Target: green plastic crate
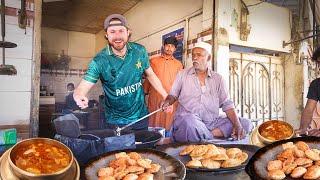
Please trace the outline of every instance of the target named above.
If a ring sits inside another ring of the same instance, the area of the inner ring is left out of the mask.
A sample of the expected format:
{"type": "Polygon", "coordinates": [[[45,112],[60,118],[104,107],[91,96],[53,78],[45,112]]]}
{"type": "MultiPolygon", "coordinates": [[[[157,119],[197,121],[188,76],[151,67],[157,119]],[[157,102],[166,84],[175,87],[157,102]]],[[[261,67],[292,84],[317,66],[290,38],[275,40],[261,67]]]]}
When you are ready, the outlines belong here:
{"type": "Polygon", "coordinates": [[[0,145],[13,144],[15,144],[17,141],[17,132],[15,128],[11,128],[13,129],[6,129],[0,130],[0,145]]]}

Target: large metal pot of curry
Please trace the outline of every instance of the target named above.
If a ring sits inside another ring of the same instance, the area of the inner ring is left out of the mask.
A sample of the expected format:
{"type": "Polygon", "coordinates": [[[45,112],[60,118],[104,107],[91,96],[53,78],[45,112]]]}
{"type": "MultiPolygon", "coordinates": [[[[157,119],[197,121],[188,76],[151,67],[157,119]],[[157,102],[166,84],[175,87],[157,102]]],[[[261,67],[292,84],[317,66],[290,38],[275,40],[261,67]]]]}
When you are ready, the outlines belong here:
{"type": "Polygon", "coordinates": [[[63,178],[71,168],[71,166],[74,160],[73,154],[69,148],[63,144],[55,140],[46,138],[30,138],[22,141],[13,146],[9,153],[9,157],[8,159],[10,167],[13,173],[17,176],[22,179],[39,180],[58,180],[63,178]]]}
{"type": "Polygon", "coordinates": [[[288,123],[283,121],[275,120],[271,120],[263,123],[258,127],[258,137],[261,142],[265,144],[269,144],[280,140],[289,139],[293,137],[294,135],[294,130],[292,126],[288,123]]]}

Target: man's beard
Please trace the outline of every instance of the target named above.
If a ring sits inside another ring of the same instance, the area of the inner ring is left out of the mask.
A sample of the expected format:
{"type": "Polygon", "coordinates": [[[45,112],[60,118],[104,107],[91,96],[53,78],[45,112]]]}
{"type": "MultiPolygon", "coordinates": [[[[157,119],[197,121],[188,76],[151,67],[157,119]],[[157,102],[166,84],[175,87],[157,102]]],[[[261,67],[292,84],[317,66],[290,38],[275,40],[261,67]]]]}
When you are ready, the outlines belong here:
{"type": "Polygon", "coordinates": [[[108,43],[115,49],[115,50],[120,51],[123,49],[124,49],[124,48],[126,44],[128,42],[123,39],[116,39],[108,43]],[[114,41],[123,41],[121,43],[117,43],[114,41]]]}

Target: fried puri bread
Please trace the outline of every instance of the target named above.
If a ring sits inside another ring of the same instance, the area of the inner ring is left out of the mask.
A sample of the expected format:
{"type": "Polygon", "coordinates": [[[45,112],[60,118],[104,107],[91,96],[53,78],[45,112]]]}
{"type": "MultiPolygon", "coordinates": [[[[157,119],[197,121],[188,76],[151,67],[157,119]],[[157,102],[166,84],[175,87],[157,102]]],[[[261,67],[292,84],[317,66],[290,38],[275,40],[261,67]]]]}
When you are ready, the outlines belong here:
{"type": "Polygon", "coordinates": [[[226,150],[226,154],[227,154],[229,158],[235,158],[235,157],[238,153],[242,153],[242,151],[238,148],[231,148],[226,150]]]}
{"type": "Polygon", "coordinates": [[[154,179],[154,175],[149,173],[143,173],[139,175],[138,180],[153,180],[154,179]]]}
{"type": "Polygon", "coordinates": [[[307,143],[306,143],[302,141],[299,141],[295,143],[295,146],[300,150],[305,151],[309,149],[310,149],[307,143]]]}
{"type": "Polygon", "coordinates": [[[320,158],[319,154],[315,151],[311,149],[309,149],[305,151],[305,153],[306,157],[314,161],[316,161],[320,160],[320,158]]]}
{"type": "Polygon", "coordinates": [[[193,160],[189,161],[186,165],[187,167],[194,168],[198,168],[202,167],[202,165],[201,161],[197,160],[193,160]]]}
{"type": "Polygon", "coordinates": [[[286,176],[284,172],[281,170],[278,169],[274,170],[268,171],[268,177],[271,179],[275,179],[280,180],[285,178],[286,176]]]}
{"type": "Polygon", "coordinates": [[[220,161],[223,161],[229,159],[229,157],[225,154],[218,154],[211,157],[212,160],[220,161]]]}
{"type": "Polygon", "coordinates": [[[197,145],[199,146],[195,146],[195,147],[190,154],[190,156],[195,157],[197,157],[205,155],[208,150],[208,146],[204,145],[197,145]]]}
{"type": "Polygon", "coordinates": [[[130,174],[126,175],[123,179],[124,180],[137,180],[138,179],[138,175],[134,174],[130,174]]]}
{"type": "Polygon", "coordinates": [[[151,168],[147,169],[147,172],[150,173],[156,173],[160,170],[161,166],[158,164],[151,164],[151,168]]]}
{"type": "Polygon", "coordinates": [[[201,163],[204,168],[213,169],[219,169],[221,165],[220,162],[212,160],[213,159],[203,159],[205,160],[201,160],[201,163]]]}
{"type": "Polygon", "coordinates": [[[291,177],[295,178],[299,178],[303,176],[307,171],[307,169],[303,167],[296,167],[291,173],[291,177]]]}
{"type": "Polygon", "coordinates": [[[293,148],[294,149],[297,147],[292,143],[294,142],[288,142],[284,144],[282,144],[283,151],[284,150],[293,148]]]}
{"type": "Polygon", "coordinates": [[[226,168],[235,167],[241,165],[241,161],[238,159],[228,159],[224,161],[221,165],[221,167],[226,168]]]}
{"type": "Polygon", "coordinates": [[[97,173],[98,177],[99,180],[110,180],[114,179],[119,180],[136,180],[141,179],[152,180],[154,177],[154,173],[155,173],[159,172],[161,168],[161,164],[153,163],[151,159],[146,158],[142,158],[142,157],[139,153],[133,152],[128,153],[128,154],[124,152],[120,152],[120,153],[115,154],[115,159],[111,160],[107,165],[109,166],[101,168],[100,168],[97,173]]]}
{"type": "Polygon", "coordinates": [[[195,146],[196,145],[189,145],[183,149],[180,153],[180,155],[188,155],[189,154],[194,150],[195,146]]]}
{"type": "Polygon", "coordinates": [[[309,164],[313,162],[311,159],[305,158],[298,158],[296,159],[295,160],[296,164],[299,166],[303,166],[309,164]]]}
{"type": "Polygon", "coordinates": [[[267,169],[268,171],[277,170],[281,170],[282,168],[282,161],[278,160],[272,160],[274,161],[269,161],[267,165],[267,169]]]}
{"type": "Polygon", "coordinates": [[[320,166],[314,165],[310,167],[308,167],[306,172],[303,176],[304,179],[318,179],[320,176],[320,166]]]}
{"type": "Polygon", "coordinates": [[[235,159],[238,159],[242,162],[240,163],[244,163],[248,158],[248,154],[245,152],[241,152],[243,153],[238,153],[235,157],[235,159]]]}
{"type": "Polygon", "coordinates": [[[283,162],[283,166],[282,170],[285,174],[289,174],[293,172],[292,171],[297,167],[297,164],[295,162],[289,163],[288,164],[284,163],[283,162]]]}

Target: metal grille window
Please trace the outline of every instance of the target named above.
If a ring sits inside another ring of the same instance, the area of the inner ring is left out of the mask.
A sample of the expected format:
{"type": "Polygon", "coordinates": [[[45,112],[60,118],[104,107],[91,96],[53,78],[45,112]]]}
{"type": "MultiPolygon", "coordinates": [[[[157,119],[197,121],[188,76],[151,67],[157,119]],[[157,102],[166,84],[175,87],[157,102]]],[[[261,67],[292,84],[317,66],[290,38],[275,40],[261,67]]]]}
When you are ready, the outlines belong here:
{"type": "Polygon", "coordinates": [[[262,122],[273,119],[282,120],[284,119],[284,72],[281,60],[277,57],[270,57],[248,54],[234,53],[231,56],[229,70],[230,74],[229,83],[230,98],[234,101],[236,109],[239,115],[253,120],[257,125],[260,121],[262,122]]]}

